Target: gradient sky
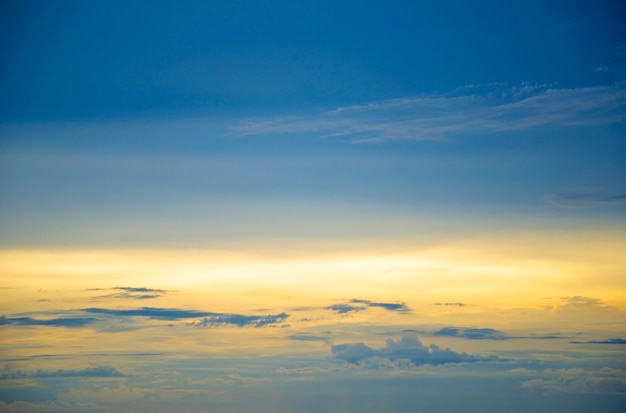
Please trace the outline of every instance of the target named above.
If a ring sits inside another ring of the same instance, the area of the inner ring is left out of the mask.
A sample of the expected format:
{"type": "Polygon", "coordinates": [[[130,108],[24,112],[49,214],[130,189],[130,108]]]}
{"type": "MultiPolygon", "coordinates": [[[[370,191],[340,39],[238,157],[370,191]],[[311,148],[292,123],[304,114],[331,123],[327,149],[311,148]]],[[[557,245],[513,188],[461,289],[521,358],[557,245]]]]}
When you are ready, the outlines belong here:
{"type": "Polygon", "coordinates": [[[619,1],[248,1],[25,1],[0,1],[0,410],[11,412],[375,412],[614,412],[626,409],[626,27],[626,7],[619,1]]]}

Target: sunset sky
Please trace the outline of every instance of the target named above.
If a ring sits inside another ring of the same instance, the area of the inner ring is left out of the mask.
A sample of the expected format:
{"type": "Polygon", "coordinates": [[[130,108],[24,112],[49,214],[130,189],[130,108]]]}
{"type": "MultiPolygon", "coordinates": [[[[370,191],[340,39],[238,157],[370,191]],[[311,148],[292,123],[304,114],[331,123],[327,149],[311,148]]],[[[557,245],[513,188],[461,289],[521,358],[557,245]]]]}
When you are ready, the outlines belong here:
{"type": "Polygon", "coordinates": [[[626,5],[617,0],[518,1],[20,1],[0,1],[0,412],[295,412],[618,412],[626,409],[626,5]]]}

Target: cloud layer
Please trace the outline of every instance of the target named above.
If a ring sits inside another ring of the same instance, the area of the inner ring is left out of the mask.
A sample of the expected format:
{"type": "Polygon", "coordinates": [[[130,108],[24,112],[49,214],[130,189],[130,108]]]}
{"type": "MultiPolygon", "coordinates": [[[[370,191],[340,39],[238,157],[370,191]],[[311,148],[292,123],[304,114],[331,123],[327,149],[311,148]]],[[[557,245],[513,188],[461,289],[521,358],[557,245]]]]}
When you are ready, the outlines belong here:
{"type": "Polygon", "coordinates": [[[332,353],[333,357],[351,364],[359,364],[367,360],[375,358],[379,358],[393,362],[410,362],[413,366],[426,365],[439,365],[451,363],[464,363],[475,362],[496,361],[501,360],[497,357],[493,356],[486,357],[470,355],[466,353],[458,353],[448,348],[444,349],[434,344],[427,346],[423,345],[416,335],[406,335],[397,341],[392,339],[388,339],[385,347],[378,349],[372,348],[360,342],[335,345],[332,346],[332,353]]]}

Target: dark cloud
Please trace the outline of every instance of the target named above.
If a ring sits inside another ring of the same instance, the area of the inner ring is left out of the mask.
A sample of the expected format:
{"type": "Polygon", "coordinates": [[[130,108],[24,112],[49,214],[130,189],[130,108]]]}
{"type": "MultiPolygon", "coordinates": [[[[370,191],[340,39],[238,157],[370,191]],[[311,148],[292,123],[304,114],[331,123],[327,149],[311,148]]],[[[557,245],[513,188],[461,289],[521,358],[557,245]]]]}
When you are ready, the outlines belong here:
{"type": "Polygon", "coordinates": [[[141,300],[158,298],[170,292],[170,290],[141,287],[114,287],[110,288],[93,288],[88,291],[119,291],[113,293],[100,296],[96,298],[112,298],[133,299],[137,299],[141,300]]]}
{"type": "Polygon", "coordinates": [[[581,341],[570,341],[570,343],[575,344],[626,344],[626,339],[617,338],[613,338],[611,339],[603,340],[581,341]]]}
{"type": "Polygon", "coordinates": [[[71,317],[65,318],[39,319],[28,317],[17,317],[13,318],[2,315],[0,318],[0,325],[9,325],[32,326],[39,326],[70,327],[83,327],[96,321],[96,318],[75,318],[71,317]]]}
{"type": "Polygon", "coordinates": [[[366,307],[360,306],[355,306],[347,304],[337,304],[330,306],[329,306],[325,308],[336,312],[340,314],[346,314],[352,312],[361,311],[366,309],[366,307]]]}
{"type": "Polygon", "coordinates": [[[191,310],[187,310],[167,308],[141,307],[143,308],[120,310],[101,308],[87,308],[82,310],[86,312],[94,314],[102,314],[123,317],[146,317],[155,319],[174,320],[181,319],[198,318],[210,316],[219,316],[223,314],[217,313],[191,310]]]}
{"type": "Polygon", "coordinates": [[[458,337],[475,340],[505,340],[511,338],[504,333],[500,331],[488,328],[468,328],[446,327],[448,328],[443,328],[432,333],[433,335],[440,336],[458,337]]]}
{"type": "Polygon", "coordinates": [[[66,377],[126,377],[116,369],[108,366],[99,366],[90,368],[71,370],[65,370],[61,369],[57,370],[38,370],[30,372],[26,372],[18,370],[0,374],[0,380],[30,378],[43,378],[66,377]]]}
{"type": "Polygon", "coordinates": [[[433,344],[426,346],[422,344],[416,335],[406,335],[397,341],[391,339],[387,339],[386,346],[380,349],[374,349],[362,343],[351,343],[336,345],[332,346],[332,353],[334,358],[345,361],[351,364],[358,364],[369,359],[376,358],[385,359],[394,362],[407,361],[414,365],[439,365],[451,363],[460,363],[494,361],[503,361],[497,357],[493,356],[486,357],[469,355],[466,353],[459,353],[447,348],[445,349],[433,344]]]}
{"type": "Polygon", "coordinates": [[[382,308],[390,311],[405,312],[409,312],[410,310],[405,303],[395,303],[375,302],[367,300],[356,299],[352,299],[349,303],[337,304],[325,308],[334,311],[340,314],[346,314],[352,312],[362,311],[373,307],[382,308]]]}
{"type": "Polygon", "coordinates": [[[459,302],[446,302],[444,303],[436,303],[433,305],[442,306],[452,306],[463,307],[467,306],[467,304],[459,302]]]}
{"type": "Polygon", "coordinates": [[[206,317],[201,321],[192,324],[198,327],[202,327],[217,326],[227,324],[235,325],[241,327],[248,326],[261,327],[274,325],[283,322],[289,315],[285,312],[275,315],[265,315],[259,316],[255,315],[249,316],[237,314],[222,314],[210,317],[206,317]]]}
{"type": "Polygon", "coordinates": [[[541,336],[537,335],[521,336],[510,336],[501,331],[489,328],[469,328],[447,327],[433,332],[432,335],[437,336],[455,337],[473,340],[498,340],[521,339],[532,339],[536,340],[557,339],[562,339],[565,337],[558,335],[545,335],[541,336]]]}
{"type": "Polygon", "coordinates": [[[291,335],[287,337],[291,340],[302,341],[327,341],[328,337],[321,336],[301,335],[291,335]]]}
{"type": "Polygon", "coordinates": [[[613,194],[601,194],[593,192],[569,192],[567,193],[555,194],[546,196],[545,201],[550,205],[562,207],[589,207],[601,205],[609,205],[626,204],[626,194],[619,193],[613,194]]]}

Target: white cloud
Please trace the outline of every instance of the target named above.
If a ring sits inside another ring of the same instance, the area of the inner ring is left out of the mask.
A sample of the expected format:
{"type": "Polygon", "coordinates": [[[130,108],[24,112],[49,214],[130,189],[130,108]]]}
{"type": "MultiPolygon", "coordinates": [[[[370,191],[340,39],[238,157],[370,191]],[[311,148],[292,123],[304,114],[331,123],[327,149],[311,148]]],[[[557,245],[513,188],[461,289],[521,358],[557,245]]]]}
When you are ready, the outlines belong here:
{"type": "Polygon", "coordinates": [[[340,137],[354,143],[396,140],[443,140],[453,138],[461,134],[480,134],[522,130],[540,127],[566,127],[615,123],[626,119],[626,87],[622,84],[584,88],[565,89],[551,88],[541,85],[525,84],[513,87],[504,87],[495,84],[487,88],[468,86],[449,94],[435,94],[403,98],[345,107],[306,116],[289,116],[248,119],[230,130],[238,136],[258,136],[292,134],[311,134],[323,137],[340,137]]]}

